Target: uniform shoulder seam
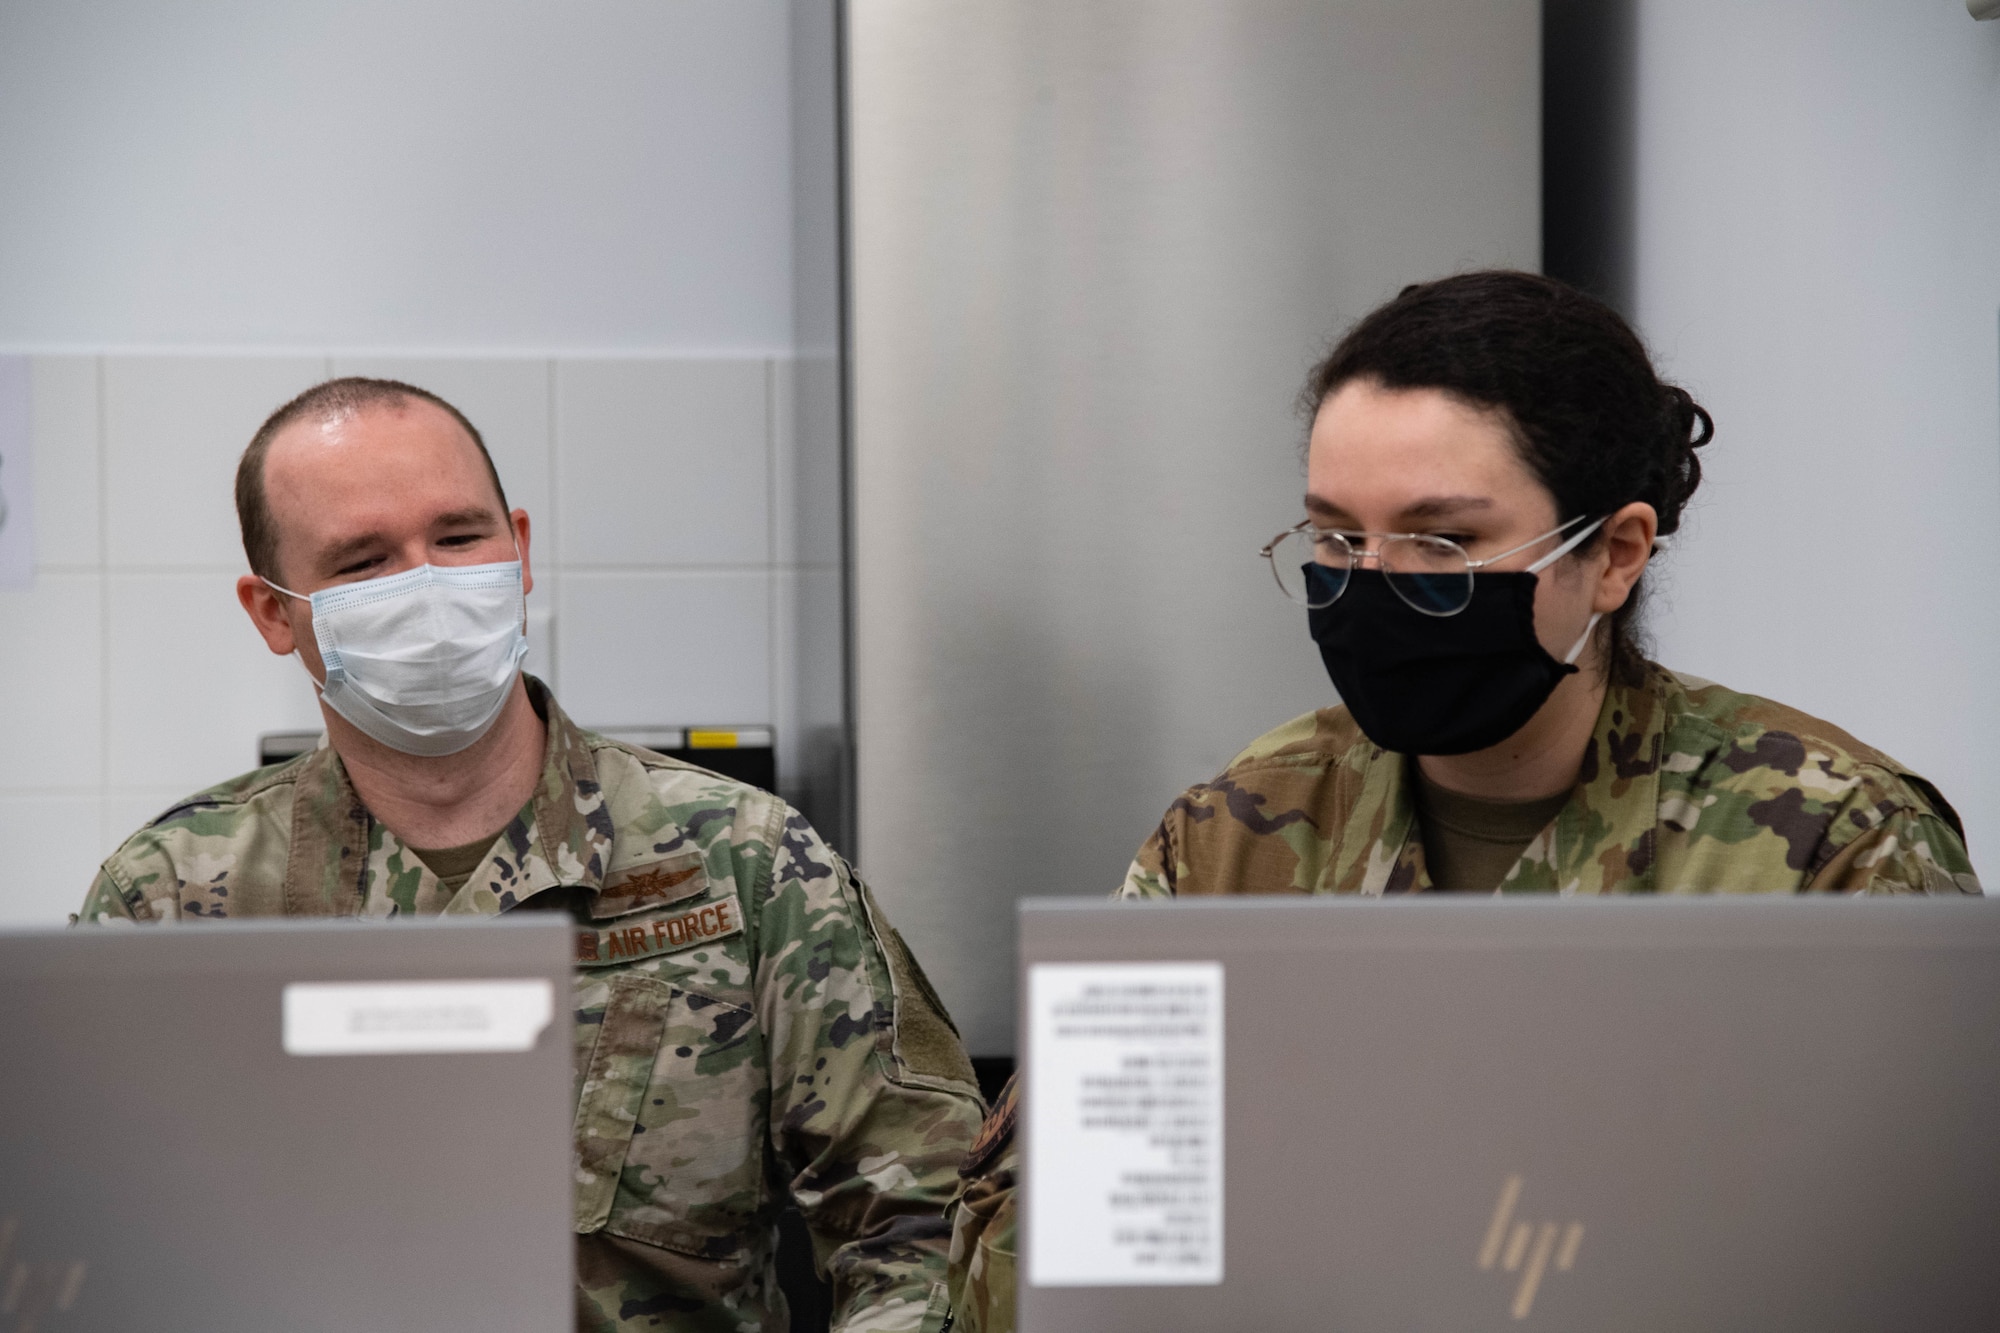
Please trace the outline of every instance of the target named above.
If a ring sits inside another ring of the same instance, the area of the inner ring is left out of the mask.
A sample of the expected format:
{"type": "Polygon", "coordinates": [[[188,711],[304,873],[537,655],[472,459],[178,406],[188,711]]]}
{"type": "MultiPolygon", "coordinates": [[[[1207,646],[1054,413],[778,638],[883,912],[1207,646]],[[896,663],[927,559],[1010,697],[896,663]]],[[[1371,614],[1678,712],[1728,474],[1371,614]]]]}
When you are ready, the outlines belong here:
{"type": "MultiPolygon", "coordinates": [[[[1674,725],[1699,729],[1718,749],[1754,738],[1782,737],[1796,743],[1804,754],[1816,751],[1835,757],[1836,763],[1859,779],[1870,780],[1891,798],[1897,810],[1939,818],[1963,837],[1960,818],[1934,785],[1883,752],[1858,740],[1838,727],[1783,705],[1752,696],[1763,707],[1778,709],[1815,726],[1807,729],[1749,718],[1730,725],[1691,709],[1680,713],[1674,725]]],[[[1728,779],[1709,778],[1710,785],[1725,785],[1728,779]]],[[[1729,769],[1729,779],[1742,775],[1729,769]]]]}
{"type": "Polygon", "coordinates": [[[241,806],[278,787],[291,785],[296,782],[299,772],[317,751],[308,751],[281,763],[257,769],[194,793],[177,801],[142,825],[142,829],[154,828],[181,813],[198,807],[211,808],[241,806]]]}
{"type": "Polygon", "coordinates": [[[1263,735],[1237,755],[1215,779],[1236,777],[1274,768],[1294,770],[1338,765],[1359,747],[1374,749],[1343,706],[1301,715],[1263,735]]]}
{"type": "Polygon", "coordinates": [[[1838,752],[1858,766],[1871,766],[1902,777],[1911,771],[1891,756],[1831,722],[1774,700],[1738,692],[1720,684],[1662,669],[1675,683],[1684,702],[1679,712],[1679,721],[1699,721],[1721,736],[1738,738],[1751,733],[1788,736],[1808,747],[1838,752]],[[1704,690],[1719,690],[1741,702],[1734,706],[1753,714],[1727,724],[1694,707],[1689,695],[1704,690]]]}

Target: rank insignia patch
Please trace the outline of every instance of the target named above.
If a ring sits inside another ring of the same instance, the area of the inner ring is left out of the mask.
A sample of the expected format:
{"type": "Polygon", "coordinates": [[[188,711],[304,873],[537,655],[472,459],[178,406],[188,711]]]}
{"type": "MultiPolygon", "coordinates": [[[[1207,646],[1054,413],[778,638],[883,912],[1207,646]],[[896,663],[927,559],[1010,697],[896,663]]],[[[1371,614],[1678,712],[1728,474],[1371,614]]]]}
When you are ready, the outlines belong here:
{"type": "Polygon", "coordinates": [[[699,853],[691,850],[674,857],[632,866],[610,873],[592,905],[592,916],[599,920],[611,919],[697,897],[707,889],[707,881],[699,853]]]}

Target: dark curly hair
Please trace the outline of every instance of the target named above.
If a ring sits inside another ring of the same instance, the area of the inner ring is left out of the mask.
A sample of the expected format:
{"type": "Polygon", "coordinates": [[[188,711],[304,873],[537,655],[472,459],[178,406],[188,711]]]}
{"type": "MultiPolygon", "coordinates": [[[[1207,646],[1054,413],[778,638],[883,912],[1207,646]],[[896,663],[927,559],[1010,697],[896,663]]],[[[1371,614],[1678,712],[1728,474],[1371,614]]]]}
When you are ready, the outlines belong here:
{"type": "MultiPolygon", "coordinates": [[[[1326,399],[1349,382],[1363,379],[1393,390],[1429,388],[1504,416],[1525,462],[1554,498],[1560,521],[1607,514],[1635,500],[1655,508],[1661,535],[1674,533],[1702,474],[1695,450],[1713,439],[1713,419],[1685,390],[1660,380],[1643,345],[1624,319],[1601,301],[1551,278],[1523,272],[1490,269],[1411,286],[1357,323],[1309,374],[1299,405],[1309,423],[1326,399]]],[[[1633,684],[1643,676],[1645,660],[1635,631],[1643,587],[1635,585],[1625,604],[1610,617],[1612,675],[1633,684]]],[[[1600,530],[1579,549],[1588,550],[1603,538],[1600,530]]]]}

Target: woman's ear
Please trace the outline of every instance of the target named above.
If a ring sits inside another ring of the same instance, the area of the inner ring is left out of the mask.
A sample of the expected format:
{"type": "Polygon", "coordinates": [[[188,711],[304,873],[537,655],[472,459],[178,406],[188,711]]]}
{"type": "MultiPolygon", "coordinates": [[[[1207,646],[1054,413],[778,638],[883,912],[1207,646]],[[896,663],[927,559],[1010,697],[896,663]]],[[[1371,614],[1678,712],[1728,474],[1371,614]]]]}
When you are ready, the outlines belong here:
{"type": "Polygon", "coordinates": [[[1649,562],[1658,528],[1657,513],[1651,505],[1643,502],[1632,502],[1613,512],[1603,524],[1601,550],[1607,559],[1599,577],[1591,610],[1608,615],[1624,605],[1649,562]]]}

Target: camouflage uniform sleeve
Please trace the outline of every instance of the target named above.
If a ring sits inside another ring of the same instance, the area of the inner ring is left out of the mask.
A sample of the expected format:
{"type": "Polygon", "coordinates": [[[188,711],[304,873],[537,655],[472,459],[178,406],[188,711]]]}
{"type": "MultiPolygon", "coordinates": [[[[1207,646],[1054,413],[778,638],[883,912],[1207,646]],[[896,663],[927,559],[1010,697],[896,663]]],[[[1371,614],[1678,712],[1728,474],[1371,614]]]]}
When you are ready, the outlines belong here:
{"type": "Polygon", "coordinates": [[[70,925],[136,921],[138,917],[105,870],[100,868],[85,896],[79,911],[70,916],[70,925]]]}
{"type": "Polygon", "coordinates": [[[150,921],[177,917],[176,900],[170,888],[179,882],[171,862],[159,842],[143,832],[132,837],[102,864],[71,924],[150,921]]]}
{"type": "Polygon", "coordinates": [[[760,1019],[770,1039],[771,1130],[775,1156],[814,1238],[815,1256],[833,1284],[834,1331],[937,1330],[945,1319],[947,1226],[942,1214],[956,1183],[956,1170],[979,1126],[984,1107],[957,1033],[916,962],[863,886],[800,816],[787,811],[768,894],[760,908],[760,1019]]]}
{"type": "Polygon", "coordinates": [[[1962,840],[1950,824],[1930,809],[1883,800],[1851,802],[1834,828],[1858,826],[1860,830],[1836,848],[1806,886],[1811,891],[1846,893],[1982,893],[1962,840]]]}
{"type": "Polygon", "coordinates": [[[1018,1154],[1014,1131],[1019,1106],[1018,1072],[1003,1090],[959,1172],[962,1182],[950,1215],[952,1225],[949,1286],[955,1333],[1012,1333],[1015,1322],[1017,1267],[1016,1222],[1018,1154]]]}
{"type": "Polygon", "coordinates": [[[1124,880],[1112,896],[1121,899],[1160,898],[1175,897],[1180,868],[1177,859],[1177,823],[1199,789],[1192,789],[1173,804],[1160,824],[1141,847],[1129,867],[1124,880]]]}

